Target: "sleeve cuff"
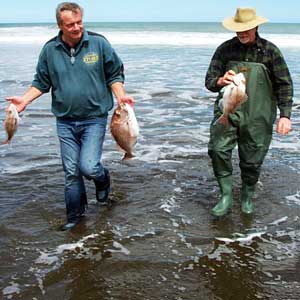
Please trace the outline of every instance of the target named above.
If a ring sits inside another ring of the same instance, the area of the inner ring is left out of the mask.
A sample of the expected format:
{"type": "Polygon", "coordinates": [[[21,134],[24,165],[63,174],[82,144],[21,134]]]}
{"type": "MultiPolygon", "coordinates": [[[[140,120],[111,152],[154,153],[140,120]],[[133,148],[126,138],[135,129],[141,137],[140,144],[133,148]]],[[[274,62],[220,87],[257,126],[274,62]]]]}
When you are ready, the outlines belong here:
{"type": "Polygon", "coordinates": [[[209,89],[213,92],[218,92],[223,88],[217,85],[218,78],[216,78],[212,80],[211,83],[211,89],[209,89]]]}
{"type": "Polygon", "coordinates": [[[284,117],[290,119],[291,115],[291,109],[287,108],[283,109],[280,109],[280,118],[284,117]]]}
{"type": "Polygon", "coordinates": [[[51,88],[43,88],[35,82],[32,82],[31,86],[34,87],[43,93],[48,93],[50,89],[51,88]]]}
{"type": "Polygon", "coordinates": [[[121,78],[117,78],[112,80],[107,83],[109,86],[110,86],[115,83],[118,82],[122,82],[120,83],[124,84],[124,79],[120,77],[121,78]]]}

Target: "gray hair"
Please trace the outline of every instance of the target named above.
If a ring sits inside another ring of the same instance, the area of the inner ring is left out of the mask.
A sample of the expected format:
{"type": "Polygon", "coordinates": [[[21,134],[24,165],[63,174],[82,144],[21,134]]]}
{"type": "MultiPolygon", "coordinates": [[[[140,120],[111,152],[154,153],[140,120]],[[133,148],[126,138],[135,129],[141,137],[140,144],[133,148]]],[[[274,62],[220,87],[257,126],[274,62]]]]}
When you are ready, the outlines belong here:
{"type": "Polygon", "coordinates": [[[60,25],[61,25],[62,21],[61,18],[61,14],[62,12],[67,10],[68,11],[72,11],[73,13],[77,13],[78,11],[79,10],[83,16],[83,8],[78,5],[77,3],[71,2],[63,2],[59,4],[56,9],[56,16],[57,24],[60,25]]]}

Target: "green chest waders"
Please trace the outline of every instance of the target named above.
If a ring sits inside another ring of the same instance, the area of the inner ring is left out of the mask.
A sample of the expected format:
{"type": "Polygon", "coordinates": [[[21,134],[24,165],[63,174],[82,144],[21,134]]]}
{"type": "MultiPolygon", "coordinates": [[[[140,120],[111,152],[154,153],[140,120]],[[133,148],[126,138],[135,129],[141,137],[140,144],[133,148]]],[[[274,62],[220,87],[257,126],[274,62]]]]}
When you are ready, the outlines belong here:
{"type": "Polygon", "coordinates": [[[227,66],[227,70],[233,69],[236,73],[243,72],[246,78],[246,91],[248,98],[234,113],[229,115],[229,125],[225,126],[215,121],[223,114],[218,104],[219,100],[222,96],[221,94],[217,97],[214,110],[214,118],[211,124],[210,131],[210,139],[208,147],[208,153],[212,160],[213,169],[216,177],[220,178],[228,176],[232,174],[232,165],[231,161],[232,151],[237,144],[240,162],[241,175],[243,182],[249,185],[255,185],[258,180],[262,164],[269,147],[272,137],[273,124],[276,118],[276,102],[273,96],[272,84],[268,75],[268,71],[264,65],[259,63],[230,61],[227,66]]]}

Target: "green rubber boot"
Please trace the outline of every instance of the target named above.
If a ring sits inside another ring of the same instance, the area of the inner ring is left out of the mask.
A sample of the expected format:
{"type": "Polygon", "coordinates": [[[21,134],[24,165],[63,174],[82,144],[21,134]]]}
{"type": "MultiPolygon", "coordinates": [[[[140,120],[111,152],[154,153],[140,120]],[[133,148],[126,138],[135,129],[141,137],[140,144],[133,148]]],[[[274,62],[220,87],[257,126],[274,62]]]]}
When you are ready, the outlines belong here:
{"type": "Polygon", "coordinates": [[[254,206],[252,200],[255,190],[255,185],[247,185],[247,184],[243,182],[242,184],[241,195],[241,203],[242,201],[241,208],[242,212],[246,214],[252,214],[254,209],[254,206]]]}
{"type": "Polygon", "coordinates": [[[230,176],[219,178],[217,178],[221,193],[221,198],[215,207],[211,211],[214,216],[220,217],[226,215],[230,208],[231,208],[232,202],[232,177],[230,174],[230,176]]]}

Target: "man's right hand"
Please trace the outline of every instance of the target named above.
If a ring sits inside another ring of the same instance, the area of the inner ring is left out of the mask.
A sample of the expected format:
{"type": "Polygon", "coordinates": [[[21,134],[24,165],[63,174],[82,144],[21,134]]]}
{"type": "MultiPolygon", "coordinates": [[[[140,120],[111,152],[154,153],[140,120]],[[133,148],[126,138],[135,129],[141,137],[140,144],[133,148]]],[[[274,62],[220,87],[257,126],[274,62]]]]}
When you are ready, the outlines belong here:
{"type": "Polygon", "coordinates": [[[217,86],[218,86],[222,87],[232,83],[233,81],[233,76],[237,74],[232,70],[230,70],[226,72],[223,77],[220,77],[217,82],[217,86]]]}
{"type": "Polygon", "coordinates": [[[15,105],[17,110],[19,113],[25,110],[25,109],[27,105],[23,99],[22,97],[18,96],[13,96],[11,97],[7,97],[6,100],[11,103],[15,105]]]}
{"type": "Polygon", "coordinates": [[[43,93],[35,87],[31,86],[25,93],[22,97],[18,96],[7,97],[6,100],[12,103],[16,106],[18,112],[20,112],[24,111],[28,104],[29,104],[35,99],[41,96],[43,93]]]}

